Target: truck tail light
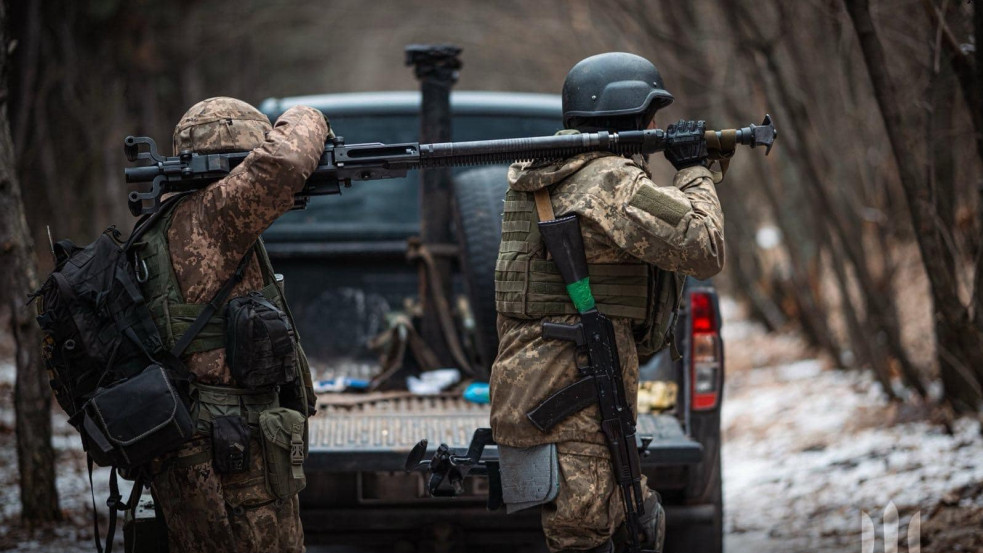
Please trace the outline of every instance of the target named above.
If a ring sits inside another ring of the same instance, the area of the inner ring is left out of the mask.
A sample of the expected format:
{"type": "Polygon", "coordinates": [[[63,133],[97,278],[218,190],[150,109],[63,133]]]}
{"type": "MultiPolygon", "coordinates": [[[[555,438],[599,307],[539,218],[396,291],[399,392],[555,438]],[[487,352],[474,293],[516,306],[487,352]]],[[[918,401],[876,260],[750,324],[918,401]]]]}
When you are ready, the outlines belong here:
{"type": "Polygon", "coordinates": [[[722,379],[721,346],[719,331],[720,326],[714,307],[712,295],[705,292],[690,292],[689,305],[691,328],[690,375],[690,386],[692,397],[691,406],[694,411],[711,410],[718,406],[722,379]]]}

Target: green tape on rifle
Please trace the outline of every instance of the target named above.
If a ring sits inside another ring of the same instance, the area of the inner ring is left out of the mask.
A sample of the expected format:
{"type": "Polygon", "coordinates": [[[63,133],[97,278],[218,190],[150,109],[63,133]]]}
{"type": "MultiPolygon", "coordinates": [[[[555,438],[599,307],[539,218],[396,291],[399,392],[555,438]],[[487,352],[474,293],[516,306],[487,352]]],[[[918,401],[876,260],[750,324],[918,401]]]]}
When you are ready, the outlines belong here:
{"type": "Polygon", "coordinates": [[[595,301],[589,285],[589,277],[585,278],[567,285],[566,288],[569,296],[578,312],[585,312],[595,307],[595,301]]]}

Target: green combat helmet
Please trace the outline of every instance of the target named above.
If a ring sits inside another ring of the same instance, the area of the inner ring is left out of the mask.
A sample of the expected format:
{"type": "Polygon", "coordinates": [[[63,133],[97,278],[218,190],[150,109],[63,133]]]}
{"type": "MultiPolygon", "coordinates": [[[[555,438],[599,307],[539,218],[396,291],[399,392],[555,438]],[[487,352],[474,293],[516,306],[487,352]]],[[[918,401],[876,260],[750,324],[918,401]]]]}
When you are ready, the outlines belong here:
{"type": "Polygon", "coordinates": [[[662,78],[657,68],[646,59],[633,54],[621,52],[611,52],[588,57],[575,65],[569,72],[564,82],[562,93],[563,120],[565,128],[588,132],[643,129],[656,111],[672,103],[674,98],[664,87],[662,78]]]}

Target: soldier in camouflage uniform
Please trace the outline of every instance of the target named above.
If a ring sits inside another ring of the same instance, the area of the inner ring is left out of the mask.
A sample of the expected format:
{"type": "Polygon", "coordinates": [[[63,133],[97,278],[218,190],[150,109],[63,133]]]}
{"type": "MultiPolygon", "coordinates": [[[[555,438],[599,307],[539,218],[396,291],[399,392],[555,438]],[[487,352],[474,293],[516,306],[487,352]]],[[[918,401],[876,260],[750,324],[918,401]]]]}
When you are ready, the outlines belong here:
{"type": "MultiPolygon", "coordinates": [[[[604,153],[586,153],[558,162],[513,165],[509,170],[502,239],[496,273],[499,351],[491,372],[491,424],[496,442],[502,446],[520,448],[556,443],[559,472],[559,489],[556,498],[542,507],[542,524],[550,551],[612,551],[627,540],[623,525],[624,513],[596,405],[580,411],[544,434],[535,428],[525,416],[543,400],[579,378],[571,342],[543,340],[541,324],[545,320],[570,324],[578,319],[536,228],[537,215],[533,197],[537,190],[547,190],[555,214],[578,214],[597,307],[613,321],[628,402],[636,405],[639,357],[635,342],[652,331],[653,319],[663,321],[660,333],[668,326],[667,313],[652,313],[654,305],[671,306],[673,302],[654,302],[652,294],[679,297],[681,279],[670,278],[679,274],[705,279],[719,272],[724,262],[723,217],[706,159],[702,122],[681,122],[670,127],[666,156],[678,170],[670,187],[653,183],[645,161],[604,153]],[[654,289],[669,286],[671,291],[654,289]]],[[[567,76],[563,93],[565,131],[636,130],[654,126],[654,112],[672,101],[654,65],[632,54],[611,53],[582,60],[567,76]]],[[[661,549],[664,517],[657,495],[645,486],[644,547],[661,549]]],[[[662,333],[656,342],[657,349],[666,343],[662,333]]]]}
{"type": "MultiPolygon", "coordinates": [[[[232,298],[261,290],[274,290],[270,297],[282,303],[282,289],[271,281],[271,268],[258,237],[271,223],[294,205],[293,197],[316,167],[327,137],[332,136],[326,118],[316,109],[302,107],[289,108],[271,128],[268,118],[248,104],[231,98],[212,98],[194,105],[179,121],[173,135],[174,154],[188,150],[199,153],[253,151],[228,177],[182,198],[166,220],[166,247],[176,288],[165,291],[187,305],[207,303],[236,270],[243,256],[253,247],[257,253],[248,261],[242,281],[233,288],[232,298]]],[[[211,552],[301,552],[305,551],[296,490],[303,486],[302,476],[285,492],[270,485],[276,476],[263,454],[273,446],[260,442],[256,412],[284,405],[284,391],[259,395],[237,389],[226,360],[226,350],[212,338],[203,337],[197,348],[194,342],[182,359],[195,377],[193,413],[198,416],[198,433],[183,448],[152,463],[152,491],[164,515],[172,553],[211,552]],[[244,417],[253,429],[247,471],[230,474],[218,474],[213,466],[208,414],[215,410],[244,417]]],[[[158,327],[177,326],[174,300],[168,300],[170,319],[158,320],[158,302],[148,301],[158,327]]],[[[294,403],[293,417],[302,419],[311,414],[312,396],[294,403]]],[[[310,376],[302,350],[297,347],[304,387],[300,394],[310,394],[310,376]]],[[[171,336],[171,330],[161,329],[162,336],[171,336]]],[[[291,413],[281,408],[276,414],[291,413]]]]}

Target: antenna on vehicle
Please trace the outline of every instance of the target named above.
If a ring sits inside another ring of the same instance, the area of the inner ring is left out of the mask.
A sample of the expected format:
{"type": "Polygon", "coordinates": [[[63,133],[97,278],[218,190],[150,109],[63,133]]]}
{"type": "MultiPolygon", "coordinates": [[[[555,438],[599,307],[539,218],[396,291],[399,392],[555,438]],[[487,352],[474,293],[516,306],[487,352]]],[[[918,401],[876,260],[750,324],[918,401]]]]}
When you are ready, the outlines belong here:
{"type": "Polygon", "coordinates": [[[53,241],[51,232],[50,225],[46,225],[47,235],[49,243],[49,250],[52,256],[53,261],[57,266],[57,257],[55,254],[53,241]]]}

